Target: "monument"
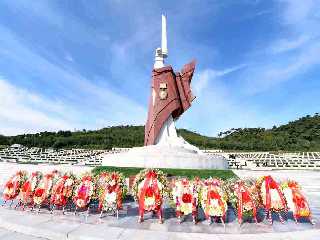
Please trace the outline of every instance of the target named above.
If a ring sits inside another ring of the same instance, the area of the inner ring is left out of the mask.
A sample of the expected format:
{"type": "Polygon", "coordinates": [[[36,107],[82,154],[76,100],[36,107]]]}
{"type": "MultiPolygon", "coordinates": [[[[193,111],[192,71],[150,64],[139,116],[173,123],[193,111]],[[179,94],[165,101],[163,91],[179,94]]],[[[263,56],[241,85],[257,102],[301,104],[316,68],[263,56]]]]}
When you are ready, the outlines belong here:
{"type": "Polygon", "coordinates": [[[211,168],[225,169],[228,167],[227,160],[221,156],[209,156],[205,154],[195,146],[190,144],[177,134],[175,123],[182,114],[190,107],[192,102],[195,98],[192,93],[191,88],[191,82],[195,68],[196,62],[194,60],[184,66],[180,72],[175,72],[170,65],[166,66],[164,61],[168,56],[166,22],[166,17],[162,14],[162,29],[161,48],[157,48],[155,54],[155,61],[152,73],[151,95],[150,97],[147,121],[145,127],[145,134],[144,147],[135,147],[124,153],[112,154],[105,154],[102,164],[106,166],[131,167],[174,168],[197,169],[213,169],[211,168]]]}

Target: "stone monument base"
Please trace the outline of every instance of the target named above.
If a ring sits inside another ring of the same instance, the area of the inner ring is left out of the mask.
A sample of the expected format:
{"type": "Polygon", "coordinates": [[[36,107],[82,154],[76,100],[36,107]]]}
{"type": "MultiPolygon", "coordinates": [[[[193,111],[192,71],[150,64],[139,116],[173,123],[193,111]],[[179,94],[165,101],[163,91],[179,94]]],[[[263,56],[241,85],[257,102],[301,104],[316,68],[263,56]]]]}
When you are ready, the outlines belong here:
{"type": "Polygon", "coordinates": [[[178,146],[150,145],[151,146],[140,147],[136,147],[131,149],[127,152],[114,154],[106,154],[103,159],[102,164],[104,166],[129,167],[152,168],[167,168],[190,169],[227,169],[228,165],[227,160],[222,156],[211,156],[178,146]]]}

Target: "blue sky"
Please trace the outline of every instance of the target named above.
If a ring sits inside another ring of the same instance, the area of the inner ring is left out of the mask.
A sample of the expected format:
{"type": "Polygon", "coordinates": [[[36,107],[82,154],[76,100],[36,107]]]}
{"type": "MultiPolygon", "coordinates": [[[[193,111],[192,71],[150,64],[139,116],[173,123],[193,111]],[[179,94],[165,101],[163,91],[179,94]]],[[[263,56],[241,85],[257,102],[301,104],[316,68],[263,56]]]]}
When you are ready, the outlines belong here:
{"type": "Polygon", "coordinates": [[[320,0],[263,0],[153,1],[97,0],[89,1],[79,0],[57,1],[1,0],[0,5],[0,134],[8,135],[65,129],[97,129],[108,126],[123,124],[145,124],[150,86],[150,79],[154,58],[154,51],[160,44],[161,13],[167,14],[169,56],[166,63],[178,70],[194,57],[197,61],[196,71],[192,84],[193,91],[197,97],[192,106],[178,121],[176,125],[214,137],[221,131],[234,127],[270,127],[288,122],[304,115],[319,112],[320,96],[320,0]]]}

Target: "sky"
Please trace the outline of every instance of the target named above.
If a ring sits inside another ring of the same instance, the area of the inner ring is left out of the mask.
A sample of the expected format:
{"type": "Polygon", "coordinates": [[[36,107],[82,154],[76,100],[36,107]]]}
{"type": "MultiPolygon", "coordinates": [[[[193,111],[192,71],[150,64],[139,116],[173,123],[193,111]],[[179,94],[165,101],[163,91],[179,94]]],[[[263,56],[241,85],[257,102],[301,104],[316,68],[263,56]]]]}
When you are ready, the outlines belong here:
{"type": "Polygon", "coordinates": [[[0,0],[0,135],[12,135],[45,131],[95,129],[116,125],[143,125],[146,120],[155,49],[161,45],[161,13],[167,14],[168,49],[169,55],[165,62],[177,71],[194,58],[197,62],[195,74],[192,83],[193,94],[197,96],[190,109],[182,115],[176,123],[178,128],[185,128],[210,136],[216,136],[221,131],[241,127],[260,127],[269,128],[283,124],[308,114],[319,112],[320,94],[320,0],[208,0],[146,1],[108,0],[53,0],[49,1],[11,0],[0,0]]]}

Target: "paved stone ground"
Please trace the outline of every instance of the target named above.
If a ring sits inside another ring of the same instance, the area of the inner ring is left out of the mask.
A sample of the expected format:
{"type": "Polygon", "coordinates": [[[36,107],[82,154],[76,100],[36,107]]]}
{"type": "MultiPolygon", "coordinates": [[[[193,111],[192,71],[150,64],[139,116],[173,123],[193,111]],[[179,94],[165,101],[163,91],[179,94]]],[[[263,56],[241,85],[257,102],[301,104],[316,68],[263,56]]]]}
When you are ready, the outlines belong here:
{"type": "MultiPolygon", "coordinates": [[[[0,227],[25,234],[28,236],[34,236],[51,239],[104,239],[108,237],[108,239],[187,239],[191,238],[208,239],[252,239],[253,233],[257,237],[259,235],[266,239],[319,239],[320,233],[320,172],[312,171],[252,171],[240,170],[234,172],[241,177],[252,177],[270,174],[278,180],[288,178],[294,179],[301,183],[309,200],[316,222],[314,226],[306,222],[302,222],[296,225],[291,218],[284,224],[280,223],[276,216],[274,216],[274,223],[271,227],[264,218],[261,212],[258,224],[250,223],[244,223],[241,227],[238,225],[232,210],[230,209],[228,213],[228,219],[225,229],[221,223],[215,223],[209,226],[204,220],[195,225],[193,224],[190,217],[186,222],[179,224],[176,219],[172,208],[166,208],[165,215],[165,223],[161,225],[157,223],[157,219],[148,214],[146,216],[146,221],[141,224],[137,224],[137,205],[131,201],[125,202],[125,210],[120,213],[119,219],[107,214],[101,220],[98,213],[92,212],[86,220],[84,212],[74,216],[72,212],[68,212],[65,216],[58,210],[51,216],[47,209],[42,209],[39,214],[33,212],[9,209],[9,207],[0,208],[0,227]]],[[[8,168],[10,174],[1,170],[0,164],[0,179],[5,175],[10,175],[16,169],[8,168]]],[[[1,237],[0,231],[0,239],[8,239],[1,237]]]]}
{"type": "Polygon", "coordinates": [[[44,238],[41,238],[29,235],[16,232],[12,231],[2,228],[0,228],[0,239],[11,240],[48,240],[44,238]]]}

